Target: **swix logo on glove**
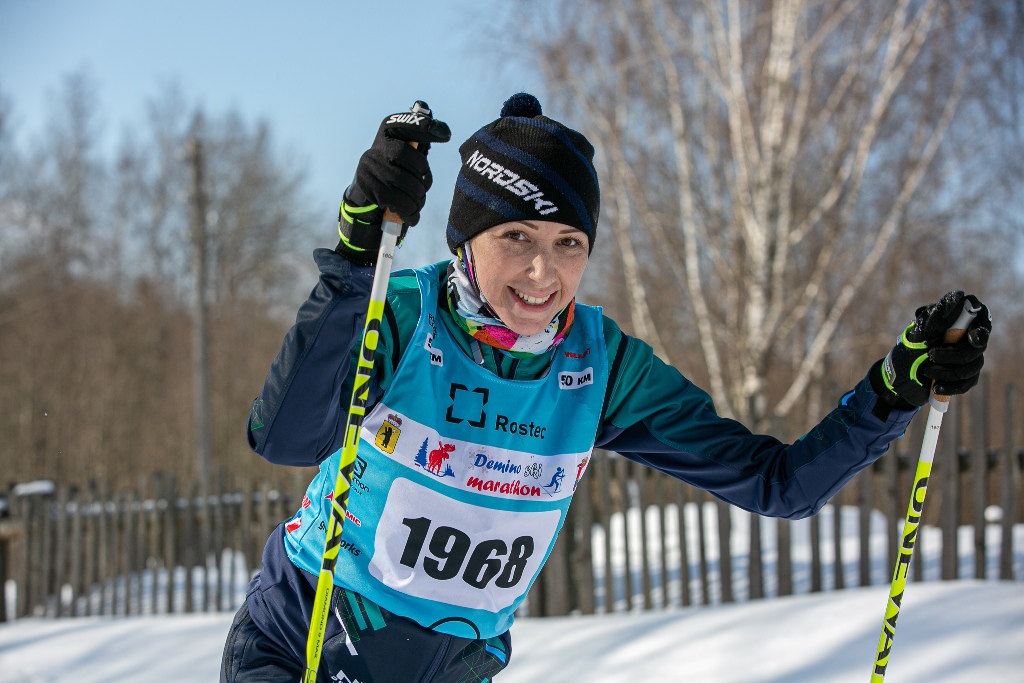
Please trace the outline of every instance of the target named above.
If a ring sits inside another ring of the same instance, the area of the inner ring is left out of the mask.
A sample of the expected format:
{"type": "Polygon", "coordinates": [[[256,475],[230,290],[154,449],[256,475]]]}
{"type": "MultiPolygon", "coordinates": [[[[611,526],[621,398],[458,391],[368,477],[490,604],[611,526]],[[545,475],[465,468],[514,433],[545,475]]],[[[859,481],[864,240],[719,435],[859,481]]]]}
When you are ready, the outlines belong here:
{"type": "Polygon", "coordinates": [[[406,123],[418,125],[425,117],[421,115],[409,113],[407,114],[395,114],[391,116],[386,120],[385,124],[400,123],[406,123]]]}
{"type": "Polygon", "coordinates": [[[516,173],[485,157],[476,149],[464,164],[526,201],[533,201],[535,210],[541,215],[547,215],[558,211],[558,207],[552,202],[544,198],[544,193],[533,183],[527,180],[516,173]]]}

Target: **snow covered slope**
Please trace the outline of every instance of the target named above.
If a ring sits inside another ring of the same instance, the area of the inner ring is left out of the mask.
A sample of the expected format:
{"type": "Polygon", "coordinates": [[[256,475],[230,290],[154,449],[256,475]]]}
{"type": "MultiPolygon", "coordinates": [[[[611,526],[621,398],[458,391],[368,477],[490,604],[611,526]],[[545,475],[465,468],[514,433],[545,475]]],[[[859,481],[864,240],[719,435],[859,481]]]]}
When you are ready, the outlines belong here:
{"type": "MultiPolygon", "coordinates": [[[[869,679],[888,588],[876,587],[704,608],[638,614],[518,620],[513,629],[513,656],[510,668],[496,679],[497,683],[635,683],[639,682],[734,683],[866,683],[869,679]]],[[[217,681],[220,655],[230,614],[122,618],[90,618],[56,621],[30,619],[0,626],[0,683],[119,683],[217,681]]],[[[886,681],[896,683],[1021,683],[1024,679],[1024,583],[963,582],[919,583],[908,586],[886,681]]]]}

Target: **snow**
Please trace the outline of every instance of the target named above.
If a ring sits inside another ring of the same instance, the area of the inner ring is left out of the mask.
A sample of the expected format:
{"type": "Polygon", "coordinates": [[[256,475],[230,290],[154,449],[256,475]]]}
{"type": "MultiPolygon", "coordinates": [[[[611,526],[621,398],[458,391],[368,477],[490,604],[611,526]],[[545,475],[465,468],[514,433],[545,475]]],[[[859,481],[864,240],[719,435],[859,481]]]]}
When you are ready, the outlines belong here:
{"type": "MultiPolygon", "coordinates": [[[[868,682],[888,591],[887,587],[873,587],[708,607],[610,615],[518,620],[513,628],[513,661],[497,679],[498,683],[570,682],[606,683],[684,680],[688,682],[868,682]]],[[[220,655],[232,615],[218,614],[65,619],[61,620],[26,619],[0,626],[0,683],[77,683],[165,681],[217,681],[220,655]]],[[[886,681],[947,683],[975,681],[1020,683],[1024,678],[1024,583],[961,581],[908,584],[886,681]]]]}
{"type": "MultiPolygon", "coordinates": [[[[672,681],[730,683],[868,682],[889,591],[884,515],[872,514],[871,587],[834,591],[833,506],[826,506],[819,518],[823,567],[821,593],[810,593],[810,520],[790,524],[795,595],[748,602],[747,567],[750,515],[731,508],[734,604],[720,605],[716,505],[707,503],[703,512],[709,541],[707,551],[710,606],[680,608],[679,553],[675,508],[668,516],[665,591],[655,590],[655,611],[625,611],[643,602],[625,595],[624,573],[640,567],[640,508],[613,516],[610,526],[611,575],[607,594],[603,586],[606,570],[600,552],[594,556],[599,611],[610,601],[613,614],[540,619],[519,617],[513,627],[513,655],[508,669],[497,677],[498,683],[627,683],[672,681]],[[625,533],[631,537],[627,559],[625,533]]],[[[973,581],[974,529],[966,526],[959,528],[959,582],[940,582],[941,529],[923,526],[915,562],[922,561],[923,582],[908,582],[886,679],[895,683],[1024,682],[1024,581],[1024,525],[1014,526],[1014,582],[997,582],[1000,527],[991,523],[986,530],[986,579],[973,581]]],[[[144,600],[144,616],[22,620],[0,624],[0,683],[185,682],[218,680],[221,653],[232,613],[152,615],[153,610],[166,611],[166,571],[140,577],[145,596],[151,593],[149,581],[157,580],[158,605],[144,600]]],[[[858,509],[843,506],[842,571],[848,586],[857,584],[859,557],[858,509]]],[[[766,594],[777,596],[775,520],[760,519],[766,594]]],[[[662,583],[656,559],[661,547],[658,510],[649,507],[646,522],[656,587],[662,583]]],[[[685,510],[691,578],[697,576],[697,508],[691,503],[685,510]]],[[[174,611],[184,607],[184,568],[175,570],[174,611]]],[[[203,604],[204,573],[194,569],[194,602],[203,604]]],[[[247,576],[242,554],[234,554],[232,575],[247,576]]],[[[227,591],[227,600],[240,605],[242,591],[227,591]]],[[[690,586],[692,598],[700,598],[700,583],[694,578],[690,586]]],[[[599,548],[604,532],[595,525],[592,539],[599,548]]],[[[14,584],[7,582],[9,605],[14,603],[14,584]]],[[[102,596],[95,594],[88,598],[97,610],[102,596]]]]}

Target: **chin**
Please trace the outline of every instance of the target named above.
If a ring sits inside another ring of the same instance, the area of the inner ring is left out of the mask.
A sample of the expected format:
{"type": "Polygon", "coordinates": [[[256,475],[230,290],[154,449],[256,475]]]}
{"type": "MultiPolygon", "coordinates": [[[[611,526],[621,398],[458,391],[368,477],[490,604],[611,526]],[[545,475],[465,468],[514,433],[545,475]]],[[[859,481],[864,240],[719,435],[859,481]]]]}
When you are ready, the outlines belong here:
{"type": "Polygon", "coordinates": [[[518,334],[524,336],[530,336],[542,332],[547,326],[550,321],[538,322],[540,321],[524,321],[510,316],[504,317],[499,314],[500,319],[505,323],[507,327],[518,334]]]}

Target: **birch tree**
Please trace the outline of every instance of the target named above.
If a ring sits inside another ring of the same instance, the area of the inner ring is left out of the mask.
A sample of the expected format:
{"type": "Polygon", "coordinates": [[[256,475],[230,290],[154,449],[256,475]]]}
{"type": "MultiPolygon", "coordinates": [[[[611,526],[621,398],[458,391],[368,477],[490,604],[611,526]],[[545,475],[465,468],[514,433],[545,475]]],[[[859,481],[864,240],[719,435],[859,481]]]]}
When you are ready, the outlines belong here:
{"type": "Polygon", "coordinates": [[[684,345],[665,343],[681,337],[700,352],[702,374],[719,410],[763,429],[771,419],[787,416],[818,376],[846,317],[870,296],[889,307],[886,292],[897,292],[902,284],[877,281],[893,248],[916,229],[948,227],[990,188],[975,173],[993,174],[994,159],[981,158],[992,145],[990,130],[1005,125],[1018,96],[1005,92],[1005,59],[1015,48],[1013,14],[996,3],[917,0],[775,0],[770,2],[638,0],[631,2],[567,2],[539,16],[531,31],[532,46],[556,105],[583,128],[598,150],[604,202],[602,224],[613,233],[627,290],[632,328],[670,362],[684,345]]]}

